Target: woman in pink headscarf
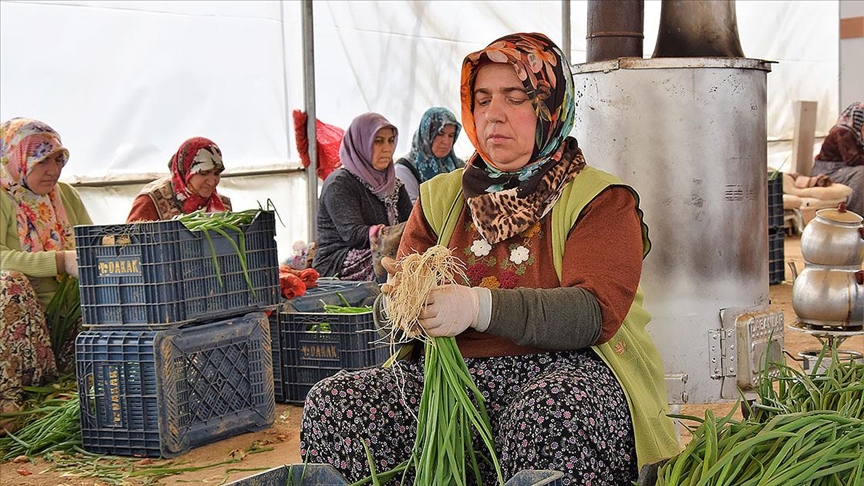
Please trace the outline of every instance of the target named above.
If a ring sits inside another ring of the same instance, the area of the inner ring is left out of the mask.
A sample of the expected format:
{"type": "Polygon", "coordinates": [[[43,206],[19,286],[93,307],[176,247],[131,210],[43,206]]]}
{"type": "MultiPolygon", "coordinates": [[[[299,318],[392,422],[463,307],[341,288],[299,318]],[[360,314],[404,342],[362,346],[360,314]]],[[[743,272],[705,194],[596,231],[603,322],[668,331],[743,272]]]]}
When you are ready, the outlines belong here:
{"type": "Polygon", "coordinates": [[[215,192],[224,169],[221,150],[215,143],[205,137],[195,137],[186,140],[172,157],[169,163],[171,175],[147,184],[135,198],[127,222],[167,220],[179,215],[186,214],[202,209],[206,212],[231,211],[230,199],[215,192]]]}
{"type": "MultiPolygon", "coordinates": [[[[45,308],[57,289],[59,276],[65,274],[77,277],[77,261],[74,246],[73,226],[93,223],[74,188],[58,180],[70,156],[56,131],[42,122],[26,118],[15,118],[0,124],[0,250],[0,370],[0,414],[18,409],[23,398],[23,386],[40,384],[56,378],[58,369],[45,316],[45,308]]],[[[4,433],[0,422],[0,436],[4,433]]]]}
{"type": "Polygon", "coordinates": [[[340,152],[342,167],[329,175],[322,185],[317,222],[318,239],[312,266],[324,277],[336,276],[344,280],[369,281],[375,279],[371,242],[385,226],[394,226],[407,220],[413,207],[403,183],[396,178],[393,157],[398,137],[398,130],[382,115],[375,113],[364,113],[354,119],[343,137],[340,152]]]}

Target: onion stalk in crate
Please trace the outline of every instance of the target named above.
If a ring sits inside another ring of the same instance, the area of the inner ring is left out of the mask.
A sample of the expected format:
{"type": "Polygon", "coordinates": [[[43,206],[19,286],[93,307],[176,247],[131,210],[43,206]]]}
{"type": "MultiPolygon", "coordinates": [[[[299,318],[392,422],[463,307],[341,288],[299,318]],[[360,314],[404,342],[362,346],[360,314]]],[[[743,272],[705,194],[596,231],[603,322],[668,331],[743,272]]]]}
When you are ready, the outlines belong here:
{"type": "Polygon", "coordinates": [[[230,243],[237,253],[246,282],[254,297],[255,291],[248,273],[246,253],[245,236],[241,227],[250,224],[261,211],[261,209],[256,209],[237,212],[221,212],[209,213],[199,210],[176,218],[191,231],[202,231],[209,245],[218,282],[223,285],[217,257],[209,232],[213,231],[221,235],[230,243]],[[238,236],[239,245],[233,241],[226,230],[235,231],[238,236]]]}

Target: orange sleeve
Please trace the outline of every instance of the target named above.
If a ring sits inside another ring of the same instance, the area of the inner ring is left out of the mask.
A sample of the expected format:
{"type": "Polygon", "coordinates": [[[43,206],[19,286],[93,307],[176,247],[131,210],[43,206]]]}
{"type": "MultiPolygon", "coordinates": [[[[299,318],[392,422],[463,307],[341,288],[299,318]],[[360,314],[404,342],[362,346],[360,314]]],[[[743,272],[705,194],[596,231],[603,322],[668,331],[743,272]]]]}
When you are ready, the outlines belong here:
{"type": "Polygon", "coordinates": [[[159,221],[159,216],[155,204],[147,194],[141,194],[134,199],[131,210],[125,222],[130,223],[137,221],[159,221]]]}
{"type": "Polygon", "coordinates": [[[437,245],[437,236],[431,228],[425,218],[422,207],[422,198],[418,197],[407,221],[400,243],[397,258],[413,253],[422,253],[432,246],[437,245]]]}

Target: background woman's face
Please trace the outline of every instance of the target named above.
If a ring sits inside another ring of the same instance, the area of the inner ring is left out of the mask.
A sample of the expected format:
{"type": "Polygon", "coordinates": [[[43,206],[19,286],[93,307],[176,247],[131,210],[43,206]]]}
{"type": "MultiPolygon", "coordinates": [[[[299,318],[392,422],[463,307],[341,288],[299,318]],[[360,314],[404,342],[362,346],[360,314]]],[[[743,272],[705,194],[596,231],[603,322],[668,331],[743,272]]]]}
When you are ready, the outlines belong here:
{"type": "Polygon", "coordinates": [[[504,171],[515,171],[526,165],[529,161],[534,149],[537,120],[533,105],[514,69],[506,64],[491,63],[480,68],[475,79],[473,112],[477,137],[480,148],[492,160],[488,160],[498,169],[504,171]]]}
{"type": "Polygon", "coordinates": [[[433,155],[438,158],[443,158],[449,154],[455,142],[456,127],[453,125],[445,125],[439,134],[436,135],[431,145],[433,155]]]}
{"type": "Polygon", "coordinates": [[[65,163],[65,153],[61,152],[57,152],[47,157],[40,162],[29,168],[25,180],[28,188],[37,195],[46,195],[56,186],[65,163]]]}
{"type": "Polygon", "coordinates": [[[208,198],[212,196],[221,179],[221,170],[219,173],[215,170],[208,170],[196,173],[190,176],[188,184],[196,194],[204,198],[208,198]]]}
{"type": "Polygon", "coordinates": [[[396,139],[393,128],[388,127],[380,129],[376,132],[372,147],[372,157],[371,161],[374,169],[381,171],[386,170],[393,162],[393,156],[396,144],[396,139]]]}

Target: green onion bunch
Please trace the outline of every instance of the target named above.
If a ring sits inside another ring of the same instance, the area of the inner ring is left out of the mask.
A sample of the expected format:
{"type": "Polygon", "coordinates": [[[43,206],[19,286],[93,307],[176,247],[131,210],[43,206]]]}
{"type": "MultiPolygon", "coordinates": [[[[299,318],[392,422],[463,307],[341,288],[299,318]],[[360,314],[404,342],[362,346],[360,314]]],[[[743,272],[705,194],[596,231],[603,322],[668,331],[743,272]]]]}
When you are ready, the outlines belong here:
{"type": "Polygon", "coordinates": [[[59,279],[59,283],[56,291],[46,307],[46,319],[49,332],[52,350],[59,365],[65,344],[75,332],[81,320],[81,314],[80,297],[78,279],[64,273],[59,279]]]}
{"type": "Polygon", "coordinates": [[[803,372],[784,364],[777,365],[777,375],[770,378],[763,376],[759,383],[759,399],[751,409],[755,421],[764,422],[778,414],[820,410],[840,411],[844,416],[864,420],[864,365],[851,359],[842,359],[836,349],[824,347],[810,372],[803,372]],[[821,363],[830,354],[831,358],[830,365],[821,373],[821,363]]]}
{"type": "MultiPolygon", "coordinates": [[[[397,271],[393,280],[400,282],[387,289],[389,301],[386,311],[391,327],[390,334],[393,343],[397,343],[399,336],[418,339],[424,343],[424,384],[417,420],[417,435],[410,459],[396,468],[404,473],[413,467],[416,473],[414,484],[424,486],[483,484],[479,466],[481,461],[491,464],[497,475],[497,484],[504,485],[503,476],[497,455],[484,397],[474,383],[454,337],[433,337],[426,335],[418,320],[430,291],[437,286],[467,279],[459,262],[445,246],[435,245],[425,252],[407,255],[396,263],[397,271]],[[475,452],[473,440],[476,432],[484,448],[475,452]]],[[[377,484],[380,477],[393,475],[393,470],[377,475],[375,471],[371,453],[367,452],[373,480],[377,484]]],[[[409,345],[396,352],[401,354],[409,345]]]]}

